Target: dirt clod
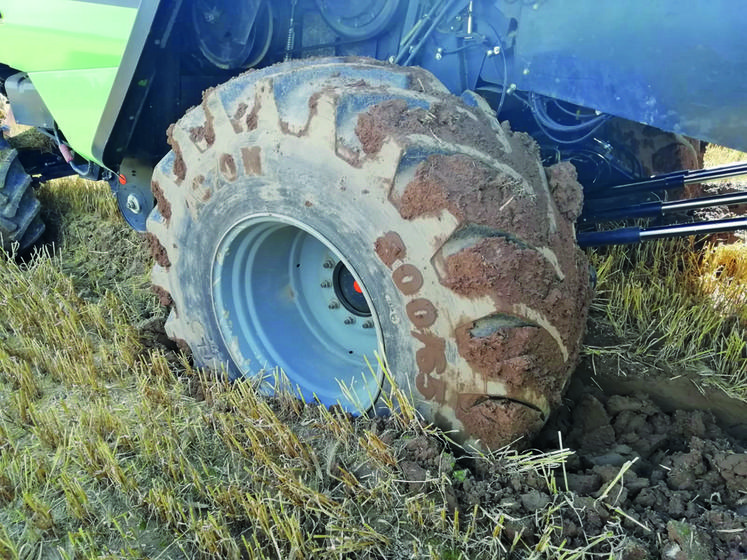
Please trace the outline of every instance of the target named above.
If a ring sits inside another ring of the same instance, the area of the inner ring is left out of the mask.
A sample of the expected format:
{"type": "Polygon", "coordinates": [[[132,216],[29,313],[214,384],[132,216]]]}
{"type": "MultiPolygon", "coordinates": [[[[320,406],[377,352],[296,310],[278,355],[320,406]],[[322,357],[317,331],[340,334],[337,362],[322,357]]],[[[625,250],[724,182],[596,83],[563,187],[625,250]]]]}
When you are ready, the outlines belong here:
{"type": "Polygon", "coordinates": [[[667,532],[669,537],[675,546],[670,548],[673,554],[673,558],[677,560],[707,560],[711,558],[713,553],[709,537],[697,528],[687,523],[672,520],[667,523],[667,532]]]}
{"type": "Polygon", "coordinates": [[[154,285],[152,288],[153,292],[158,296],[160,304],[163,306],[170,306],[173,302],[171,295],[168,291],[163,288],[159,286],[154,285]]]}
{"type": "Polygon", "coordinates": [[[172,213],[171,205],[166,198],[164,193],[157,181],[153,181],[151,184],[151,189],[153,194],[156,201],[157,206],[160,212],[163,217],[167,222],[170,220],[172,213]]]}
{"type": "Polygon", "coordinates": [[[167,128],[167,142],[171,147],[174,154],[173,171],[177,181],[177,185],[182,183],[186,177],[187,167],[181,151],[181,149],[178,143],[173,137],[174,123],[167,128]]]}
{"type": "Polygon", "coordinates": [[[583,205],[583,192],[582,187],[578,182],[576,168],[569,162],[562,162],[545,168],[548,179],[549,186],[557,207],[559,211],[571,221],[574,222],[581,213],[583,205]]]}
{"type": "MultiPolygon", "coordinates": [[[[597,505],[610,502],[650,530],[632,528],[639,542],[633,549],[638,557],[685,559],[708,558],[744,558],[747,553],[747,512],[739,509],[745,502],[744,492],[747,487],[747,443],[734,438],[722,430],[710,413],[698,410],[664,412],[645,395],[608,395],[575,381],[570,394],[569,408],[561,408],[548,422],[537,443],[548,449],[557,444],[557,432],[562,430],[564,443],[577,453],[567,466],[568,489],[576,494],[576,501],[587,496],[596,500],[597,505]],[[620,480],[619,474],[626,463],[635,461],[620,480]],[[669,536],[662,544],[656,541],[655,534],[669,536]],[[640,556],[640,546],[645,546],[648,556],[640,556]],[[603,492],[612,483],[611,489],[603,499],[603,492]]],[[[604,527],[605,520],[599,509],[585,513],[584,526],[586,530],[604,527]]]]}

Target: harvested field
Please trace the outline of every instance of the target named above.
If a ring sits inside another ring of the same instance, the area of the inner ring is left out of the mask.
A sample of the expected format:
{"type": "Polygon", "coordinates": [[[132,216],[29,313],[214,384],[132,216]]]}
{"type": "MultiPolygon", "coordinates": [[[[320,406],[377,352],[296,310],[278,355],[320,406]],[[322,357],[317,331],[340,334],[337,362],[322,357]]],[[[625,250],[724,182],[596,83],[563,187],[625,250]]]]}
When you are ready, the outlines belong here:
{"type": "Polygon", "coordinates": [[[195,369],[163,333],[164,312],[149,287],[149,251],[145,240],[122,223],[105,185],[62,180],[42,187],[50,233],[44,250],[21,259],[1,258],[0,274],[0,558],[430,558],[612,558],[739,559],[747,557],[747,375],[746,324],[747,250],[742,239],[719,247],[684,240],[591,254],[600,277],[582,360],[564,400],[530,451],[467,455],[448,443],[448,437],[418,422],[416,413],[397,389],[387,396],[402,412],[389,418],[358,419],[286,396],[269,400],[259,397],[251,382],[228,384],[195,369]]]}

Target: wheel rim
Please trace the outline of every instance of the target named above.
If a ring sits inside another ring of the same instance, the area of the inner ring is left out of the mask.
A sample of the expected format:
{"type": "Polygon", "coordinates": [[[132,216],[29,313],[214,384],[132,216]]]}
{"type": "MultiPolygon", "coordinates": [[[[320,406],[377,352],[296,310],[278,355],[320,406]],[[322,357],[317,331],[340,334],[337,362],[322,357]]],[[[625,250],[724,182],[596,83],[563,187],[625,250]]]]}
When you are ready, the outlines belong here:
{"type": "Polygon", "coordinates": [[[246,218],[231,226],[218,245],[212,263],[212,296],[214,313],[223,341],[239,371],[244,375],[263,378],[265,391],[271,392],[276,381],[275,368],[279,368],[296,391],[307,401],[318,400],[327,406],[339,403],[345,410],[362,413],[372,407],[378,395],[383,376],[375,357],[382,347],[379,323],[367,291],[358,275],[336,247],[316,230],[291,218],[263,214],[246,218]]]}

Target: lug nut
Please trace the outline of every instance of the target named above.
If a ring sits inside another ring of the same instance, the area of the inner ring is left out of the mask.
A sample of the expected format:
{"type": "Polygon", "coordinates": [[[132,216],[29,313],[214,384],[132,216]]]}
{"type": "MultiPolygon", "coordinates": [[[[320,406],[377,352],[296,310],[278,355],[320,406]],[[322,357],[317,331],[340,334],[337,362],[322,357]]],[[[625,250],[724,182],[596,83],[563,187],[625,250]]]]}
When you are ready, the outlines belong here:
{"type": "Polygon", "coordinates": [[[362,326],[362,328],[366,329],[370,329],[374,327],[373,321],[367,320],[369,321],[364,322],[362,326]]]}
{"type": "Polygon", "coordinates": [[[326,280],[325,280],[321,282],[320,287],[323,288],[330,288],[332,285],[330,281],[326,280]]]}
{"type": "Polygon", "coordinates": [[[335,301],[337,300],[333,300],[328,304],[328,308],[334,310],[334,309],[338,309],[340,306],[339,302],[335,301]]]}
{"type": "Polygon", "coordinates": [[[335,267],[335,263],[333,260],[329,259],[325,261],[322,266],[326,269],[331,269],[335,267]]]}
{"type": "Polygon", "coordinates": [[[355,319],[351,316],[349,316],[344,320],[344,324],[349,325],[351,325],[355,323],[355,319]]]}

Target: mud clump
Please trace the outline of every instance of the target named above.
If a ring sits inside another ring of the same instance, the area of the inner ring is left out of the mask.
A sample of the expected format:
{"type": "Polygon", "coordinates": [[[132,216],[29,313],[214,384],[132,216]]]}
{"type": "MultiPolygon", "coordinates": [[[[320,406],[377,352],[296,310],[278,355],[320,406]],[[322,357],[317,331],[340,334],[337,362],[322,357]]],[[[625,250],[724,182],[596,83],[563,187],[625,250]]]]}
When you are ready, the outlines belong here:
{"type": "Polygon", "coordinates": [[[408,135],[420,135],[432,137],[434,128],[438,130],[440,140],[449,143],[479,146],[496,146],[495,133],[487,119],[467,111],[454,111],[451,100],[433,104],[429,110],[418,107],[410,107],[405,99],[394,99],[377,104],[366,112],[359,115],[356,131],[364,151],[367,155],[378,154],[386,137],[403,138],[408,135]]]}
{"type": "Polygon", "coordinates": [[[173,302],[171,295],[167,290],[159,286],[151,286],[151,288],[154,294],[158,297],[160,304],[165,307],[170,306],[173,302]]]}
{"type": "Polygon", "coordinates": [[[583,192],[582,187],[578,182],[578,176],[576,170],[572,163],[565,161],[545,168],[550,189],[558,209],[569,221],[574,222],[580,216],[583,206],[583,192]]]}
{"type": "Polygon", "coordinates": [[[362,150],[368,155],[377,154],[382,148],[386,135],[385,131],[379,126],[373,114],[369,113],[364,113],[359,116],[358,122],[355,131],[361,143],[362,150]]]}
{"type": "Polygon", "coordinates": [[[177,180],[177,184],[181,184],[186,177],[187,169],[186,163],[184,159],[178,142],[173,137],[174,123],[167,128],[167,142],[171,147],[174,154],[173,168],[173,172],[177,180]]]}
{"type": "Polygon", "coordinates": [[[159,184],[157,181],[151,181],[151,189],[156,201],[156,204],[163,218],[168,222],[172,215],[172,210],[171,206],[159,184]]]}
{"type": "Polygon", "coordinates": [[[164,269],[168,269],[171,265],[171,263],[166,250],[157,238],[156,236],[149,232],[145,235],[152,255],[156,263],[163,267],[164,269]]]}

